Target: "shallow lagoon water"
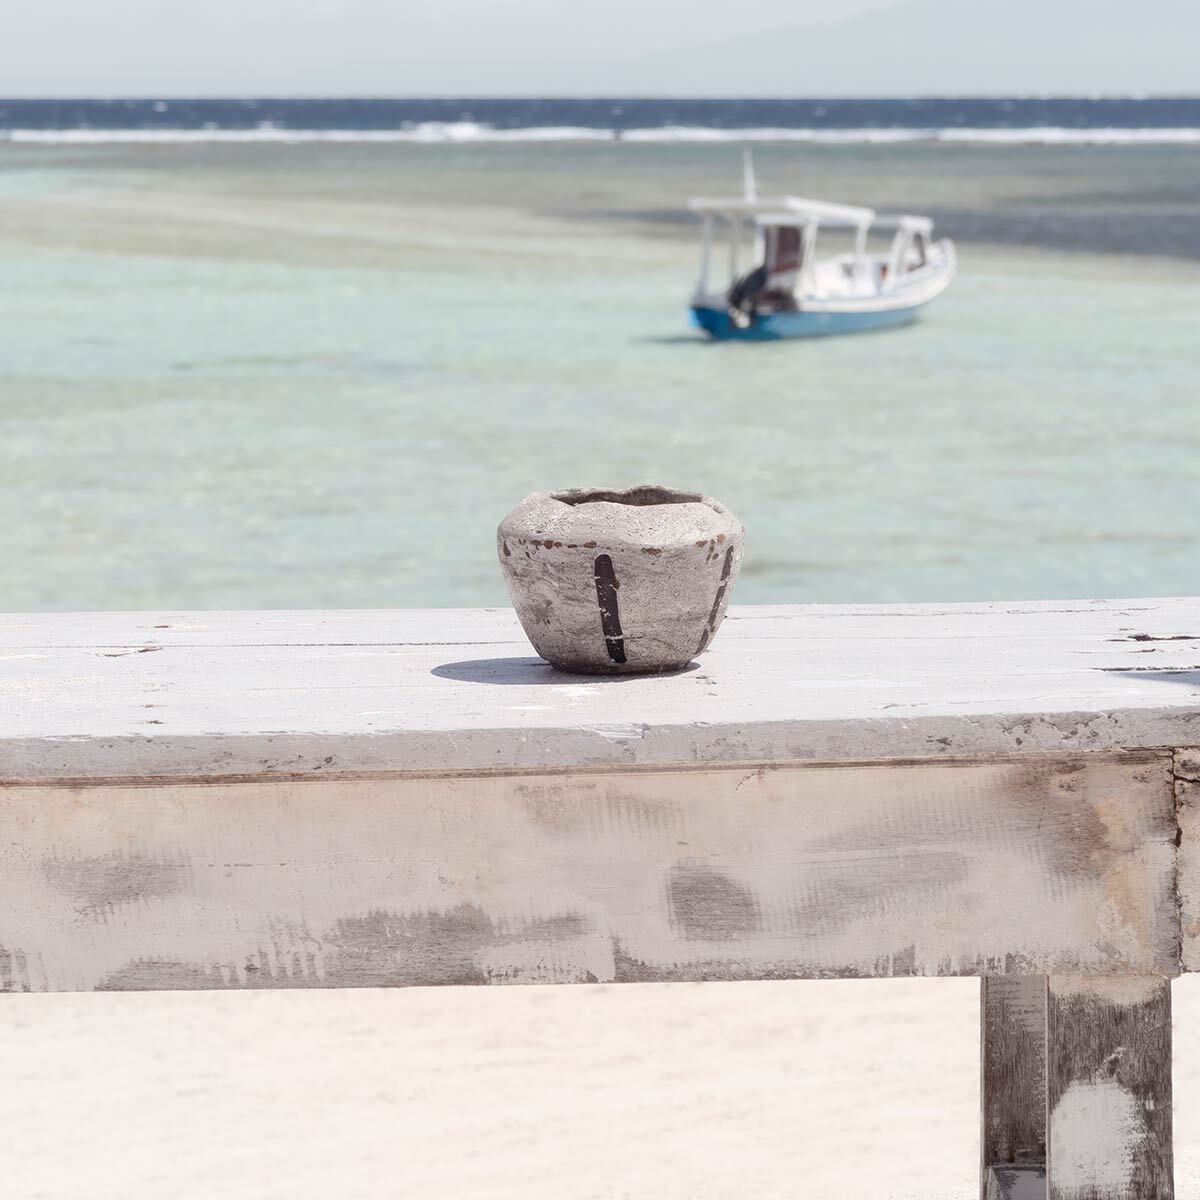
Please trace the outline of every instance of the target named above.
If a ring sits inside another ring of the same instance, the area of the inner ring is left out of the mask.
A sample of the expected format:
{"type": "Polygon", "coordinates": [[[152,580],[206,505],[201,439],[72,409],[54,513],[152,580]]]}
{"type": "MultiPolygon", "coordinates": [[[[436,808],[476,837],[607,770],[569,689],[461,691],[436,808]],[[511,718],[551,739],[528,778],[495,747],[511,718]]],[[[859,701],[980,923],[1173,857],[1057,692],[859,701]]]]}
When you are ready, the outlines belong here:
{"type": "MultiPolygon", "coordinates": [[[[737,186],[737,154],[725,147],[485,146],[15,147],[0,152],[0,318],[7,333],[0,371],[0,584],[10,609],[467,605],[505,602],[492,542],[497,519],[534,488],[661,481],[718,495],[745,520],[750,536],[737,601],[905,601],[1200,592],[1199,269],[1192,261],[961,243],[959,279],[923,323],[903,331],[800,343],[711,346],[688,328],[685,310],[698,255],[677,210],[688,194],[737,186]]],[[[1180,189],[1196,168],[1161,149],[910,147],[767,147],[758,151],[763,185],[959,214],[958,224],[1012,230],[1060,196],[1063,216],[1139,225],[1157,207],[1177,213],[1180,189]]]]}
{"type": "MultiPolygon", "coordinates": [[[[0,462],[0,586],[8,609],[503,603],[491,536],[498,517],[533,487],[661,479],[717,493],[747,520],[751,538],[737,600],[902,600],[1188,592],[1200,590],[1198,270],[1194,262],[1062,252],[1059,243],[1107,222],[1133,234],[1156,211],[1195,211],[1195,158],[1153,150],[759,149],[763,180],[831,196],[945,210],[952,233],[982,227],[1009,241],[1049,242],[1001,250],[965,241],[960,280],[921,326],[885,335],[791,345],[709,346],[689,333],[683,316],[696,256],[675,215],[681,197],[737,182],[729,147],[0,148],[0,462]]],[[[651,1196],[711,1200],[749,1192],[814,1200],[885,1194],[906,1200],[977,1196],[977,986],[969,979],[514,989],[10,997],[0,1035],[8,1087],[9,1181],[15,1195],[76,1200],[83,1177],[102,1194],[187,1200],[197,1197],[651,1196]]],[[[1176,983],[1176,1140],[1181,1194],[1200,1177],[1196,979],[1176,983]]]]}

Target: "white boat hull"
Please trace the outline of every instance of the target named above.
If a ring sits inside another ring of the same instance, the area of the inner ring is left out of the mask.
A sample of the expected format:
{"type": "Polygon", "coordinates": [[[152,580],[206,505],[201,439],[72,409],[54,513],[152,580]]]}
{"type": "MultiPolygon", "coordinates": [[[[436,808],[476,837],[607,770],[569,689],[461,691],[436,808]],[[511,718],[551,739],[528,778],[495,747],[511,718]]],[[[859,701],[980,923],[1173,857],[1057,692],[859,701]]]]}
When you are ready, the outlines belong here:
{"type": "Polygon", "coordinates": [[[956,265],[953,243],[945,240],[937,243],[926,266],[907,272],[899,284],[873,292],[799,296],[794,309],[754,311],[746,316],[744,324],[736,319],[722,293],[694,297],[691,311],[694,323],[716,340],[771,340],[825,336],[893,328],[914,322],[926,306],[946,289],[954,277],[956,265]]]}

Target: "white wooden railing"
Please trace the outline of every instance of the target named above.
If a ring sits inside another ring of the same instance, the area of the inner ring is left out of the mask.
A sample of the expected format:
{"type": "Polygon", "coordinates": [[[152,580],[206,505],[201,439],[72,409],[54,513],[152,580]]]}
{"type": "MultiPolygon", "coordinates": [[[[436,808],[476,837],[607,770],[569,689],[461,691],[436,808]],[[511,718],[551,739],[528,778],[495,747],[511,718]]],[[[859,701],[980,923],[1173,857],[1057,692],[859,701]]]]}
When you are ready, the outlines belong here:
{"type": "Polygon", "coordinates": [[[861,608],[734,608],[713,650],[676,677],[595,680],[559,675],[533,657],[511,613],[495,611],[50,615],[0,617],[0,991],[301,987],[975,974],[983,978],[983,1188],[986,1196],[1160,1200],[1171,1195],[1170,979],[1200,964],[1196,801],[1200,786],[1200,600],[861,608]]]}

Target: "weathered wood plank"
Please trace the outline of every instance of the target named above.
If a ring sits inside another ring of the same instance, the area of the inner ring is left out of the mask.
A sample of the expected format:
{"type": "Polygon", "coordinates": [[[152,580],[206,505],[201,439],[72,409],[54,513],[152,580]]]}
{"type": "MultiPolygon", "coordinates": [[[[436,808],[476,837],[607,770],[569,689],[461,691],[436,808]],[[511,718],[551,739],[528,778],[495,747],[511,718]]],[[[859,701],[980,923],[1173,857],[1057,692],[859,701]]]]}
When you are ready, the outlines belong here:
{"type": "Polygon", "coordinates": [[[255,986],[280,987],[948,974],[1173,972],[1178,968],[1171,755],[1092,755],[1055,762],[887,765],[287,782],[11,787],[0,793],[0,984],[9,990],[255,986]]]}
{"type": "Polygon", "coordinates": [[[0,781],[277,773],[537,769],[968,756],[1160,748],[1200,744],[1200,599],[1029,604],[733,608],[713,647],[693,670],[667,678],[602,681],[559,675],[535,658],[511,612],[494,610],[290,613],[43,614],[0,618],[0,781]]]}
{"type": "Polygon", "coordinates": [[[1044,1174],[1026,1168],[1044,1167],[1046,1150],[1046,977],[1014,975],[1003,977],[984,977],[981,982],[981,1096],[982,1102],[981,1147],[984,1197],[1026,1195],[1046,1200],[1044,1174]],[[1033,1186],[1040,1174],[1041,1193],[1033,1186]],[[1001,1168],[1004,1178],[997,1177],[994,1168],[1001,1168]]]}
{"type": "Polygon", "coordinates": [[[1174,767],[1179,845],[1177,856],[1177,884],[1180,907],[1183,969],[1187,971],[1200,971],[1200,748],[1186,748],[1175,751],[1174,767]]]}
{"type": "Polygon", "coordinates": [[[1050,1200],[1171,1200],[1173,1189],[1170,981],[1161,978],[1109,978],[1050,977],[1048,995],[1048,1171],[1050,1200]]]}

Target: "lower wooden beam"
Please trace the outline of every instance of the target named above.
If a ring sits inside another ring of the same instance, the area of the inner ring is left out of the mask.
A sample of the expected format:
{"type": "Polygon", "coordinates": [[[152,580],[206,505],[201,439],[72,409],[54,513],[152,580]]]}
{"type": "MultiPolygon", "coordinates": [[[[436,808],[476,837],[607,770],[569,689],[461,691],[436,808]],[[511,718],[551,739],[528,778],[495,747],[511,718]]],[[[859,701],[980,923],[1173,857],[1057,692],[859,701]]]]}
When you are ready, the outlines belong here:
{"type": "Polygon", "coordinates": [[[1048,1200],[1172,1200],[1173,1188],[1170,980],[1156,977],[1079,978],[1050,977],[1048,990],[1047,1028],[1048,1200]]]}
{"type": "Polygon", "coordinates": [[[867,763],[467,776],[280,779],[0,787],[0,991],[429,986],[449,984],[613,982],[903,975],[1045,975],[1057,972],[1171,974],[1178,965],[1175,805],[1170,755],[1158,753],[1017,761],[867,763]]]}

